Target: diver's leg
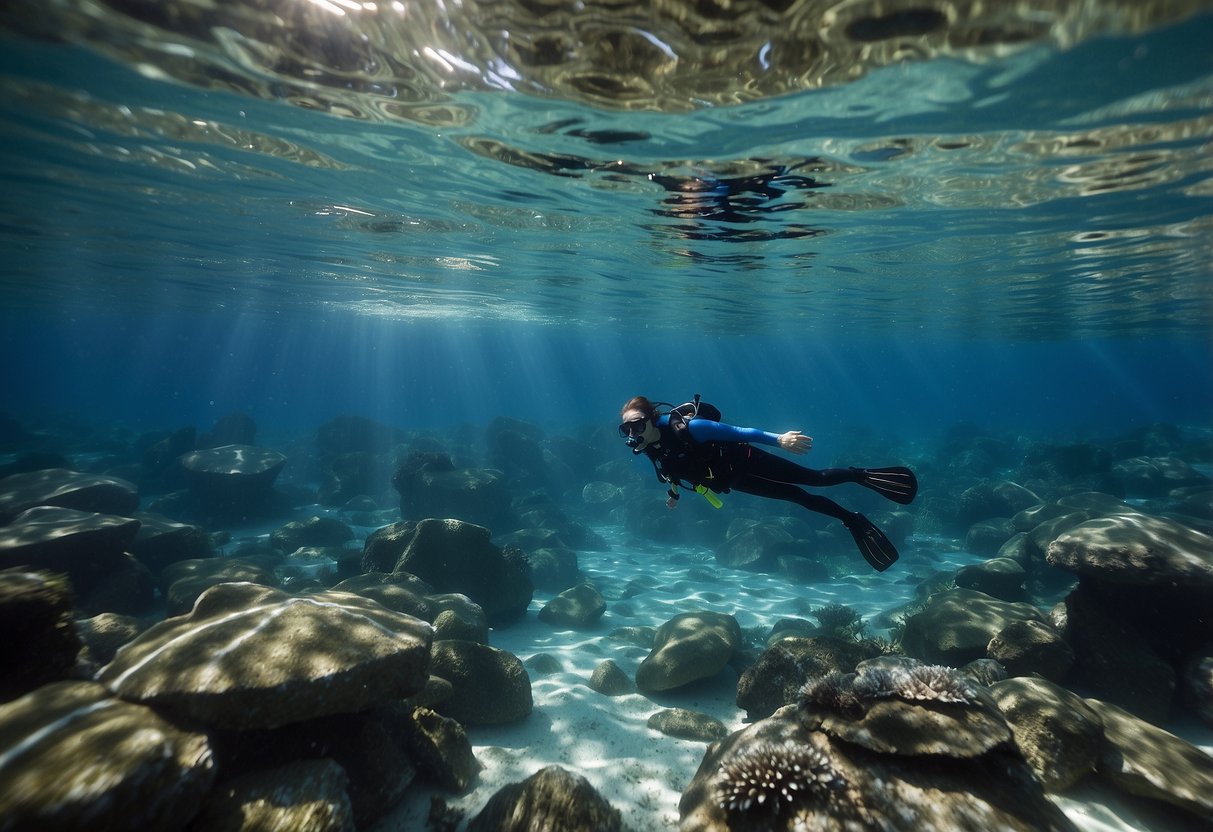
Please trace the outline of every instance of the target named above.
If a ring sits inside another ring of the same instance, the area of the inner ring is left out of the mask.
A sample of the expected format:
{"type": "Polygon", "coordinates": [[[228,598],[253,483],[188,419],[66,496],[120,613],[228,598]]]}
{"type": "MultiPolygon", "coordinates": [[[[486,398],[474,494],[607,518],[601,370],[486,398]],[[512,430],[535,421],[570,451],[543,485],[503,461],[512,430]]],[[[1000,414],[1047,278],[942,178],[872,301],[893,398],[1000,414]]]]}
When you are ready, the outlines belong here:
{"type": "Polygon", "coordinates": [[[849,482],[857,484],[860,480],[859,469],[847,468],[811,469],[749,445],[736,468],[741,472],[777,482],[818,487],[826,487],[849,482]]]}

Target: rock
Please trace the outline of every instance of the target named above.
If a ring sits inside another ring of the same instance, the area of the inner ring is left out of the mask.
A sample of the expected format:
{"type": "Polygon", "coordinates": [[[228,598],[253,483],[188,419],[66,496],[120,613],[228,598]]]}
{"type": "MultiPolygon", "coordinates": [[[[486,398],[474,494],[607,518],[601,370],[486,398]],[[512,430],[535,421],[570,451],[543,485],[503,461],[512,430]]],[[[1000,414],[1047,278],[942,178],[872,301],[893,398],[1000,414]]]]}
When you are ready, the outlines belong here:
{"type": "Polygon", "coordinates": [[[393,524],[369,535],[364,548],[363,569],[369,571],[407,572],[419,577],[439,592],[462,593],[483,608],[492,627],[508,623],[524,615],[534,593],[526,558],[516,549],[500,549],[491,542],[488,529],[458,520],[425,519],[418,523],[393,524]],[[394,563],[385,564],[395,554],[394,563]]]}
{"type": "Polygon", "coordinates": [[[50,682],[67,679],[76,665],[78,656],[83,645],[73,625],[70,587],[61,576],[49,573],[0,570],[0,631],[5,635],[0,641],[0,702],[5,702],[26,694],[50,682]]]}
{"type": "Polygon", "coordinates": [[[209,449],[231,444],[246,445],[252,445],[255,441],[257,430],[254,420],[248,415],[244,413],[235,412],[222,417],[215,422],[210,429],[199,436],[197,447],[201,449],[209,449]]]}
{"type": "Polygon", "coordinates": [[[1122,610],[1107,608],[1090,588],[1081,586],[1066,597],[1064,604],[1065,638],[1073,650],[1075,659],[1071,672],[1072,681],[1095,692],[1100,699],[1122,707],[1138,716],[1155,723],[1162,723],[1168,718],[1177,683],[1175,669],[1154,651],[1142,635],[1125,622],[1122,610]]]}
{"type": "Polygon", "coordinates": [[[0,707],[0,805],[0,828],[11,830],[36,829],[178,829],[196,814],[216,774],[206,736],[176,728],[148,708],[114,699],[101,685],[89,682],[55,682],[0,707]]]}
{"type": "Polygon", "coordinates": [[[753,523],[736,530],[731,528],[729,537],[716,550],[715,557],[717,564],[723,567],[763,572],[773,571],[777,565],[777,558],[781,551],[780,546],[785,546],[793,541],[792,535],[786,530],[776,525],[763,523],[753,523]]]}
{"type": "Polygon", "coordinates": [[[1095,769],[1103,743],[1103,723],[1099,715],[1078,696],[1044,679],[1016,678],[996,683],[990,687],[991,694],[1010,725],[1017,745],[1046,789],[1051,792],[1062,793],[1095,769]]]}
{"type": "Polygon", "coordinates": [[[200,595],[208,589],[219,584],[244,582],[273,587],[277,582],[273,573],[256,562],[239,558],[205,558],[178,561],[165,568],[161,574],[168,616],[176,616],[189,612],[200,595]]]}
{"type": "Polygon", "coordinates": [[[313,596],[293,597],[281,591],[252,584],[221,584],[204,592],[188,615],[170,618],[144,632],[101,671],[97,678],[123,699],[151,704],[209,726],[238,729],[268,728],[332,714],[360,711],[417,693],[425,684],[432,630],[428,624],[349,593],[322,592],[313,596]]]}
{"type": "Polygon", "coordinates": [[[1164,457],[1141,456],[1116,462],[1112,467],[1112,476],[1121,487],[1126,495],[1137,497],[1152,497],[1163,496],[1175,488],[1209,484],[1209,478],[1198,472],[1179,457],[1172,455],[1164,457]]]}
{"type": "Polygon", "coordinates": [[[781,707],[796,701],[799,690],[810,677],[823,676],[833,671],[850,672],[861,662],[879,655],[880,649],[873,643],[863,643],[832,637],[811,637],[789,636],[773,644],[760,655],[757,661],[742,673],[737,690],[737,706],[746,710],[748,720],[755,720],[769,716],[781,707]]]}
{"type": "Polygon", "coordinates": [[[652,715],[647,721],[647,727],[672,737],[707,742],[711,742],[722,739],[728,735],[728,730],[720,721],[708,715],[684,709],[676,708],[662,710],[652,715]]]}
{"type": "Polygon", "coordinates": [[[978,555],[989,556],[995,555],[1015,533],[1012,522],[1005,518],[980,521],[969,527],[965,539],[965,549],[978,555]]]}
{"type": "Polygon", "coordinates": [[[112,661],[118,649],[138,636],[145,628],[137,619],[131,616],[109,613],[102,613],[93,617],[75,621],[75,627],[88,651],[88,657],[98,665],[105,665],[112,661]]]}
{"type": "Polygon", "coordinates": [[[957,587],[974,590],[1004,601],[1018,601],[1025,600],[1025,582],[1028,574],[1019,563],[1007,558],[997,557],[979,564],[965,566],[958,570],[955,579],[957,587]]]}
{"type": "Polygon", "coordinates": [[[616,696],[635,692],[635,687],[630,677],[612,660],[603,661],[596,666],[589,682],[590,688],[606,696],[616,696]]]}
{"type": "Polygon", "coordinates": [[[1098,773],[1126,792],[1171,804],[1193,815],[1206,825],[1213,820],[1213,758],[1187,742],[1110,704],[1087,698],[1086,703],[1098,714],[1103,723],[1104,742],[1097,767],[1098,773]]]}
{"type": "Polygon", "coordinates": [[[429,595],[427,599],[438,612],[433,621],[435,632],[435,640],[455,640],[474,641],[484,644],[489,644],[489,626],[487,616],[482,608],[470,600],[467,596],[456,593],[429,595]]]}
{"type": "Polygon", "coordinates": [[[186,480],[190,491],[203,513],[210,519],[222,522],[243,522],[263,516],[273,507],[273,484],[286,462],[286,457],[277,451],[249,445],[232,444],[188,453],[181,457],[181,464],[186,473],[186,480]]]}
{"type": "Polygon", "coordinates": [[[581,776],[570,773],[557,766],[548,766],[522,782],[507,785],[494,794],[483,809],[468,825],[468,832],[534,832],[538,830],[558,830],[562,832],[623,832],[622,816],[581,776]]]}
{"type": "Polygon", "coordinates": [[[139,499],[137,487],[126,480],[101,475],[81,473],[61,468],[52,468],[11,475],[0,481],[0,525],[8,524],[25,511],[38,506],[50,506],[75,510],[81,512],[128,517],[137,510],[139,499]]]}
{"type": "Polygon", "coordinates": [[[1188,659],[1184,666],[1182,677],[1182,691],[1184,704],[1203,721],[1208,725],[1213,726],[1213,649],[1207,649],[1188,659]]]}
{"type": "Polygon", "coordinates": [[[24,511],[8,525],[0,528],[0,569],[17,568],[47,571],[66,574],[78,595],[87,595],[107,575],[127,568],[125,552],[134,540],[140,525],[139,521],[129,518],[87,512],[66,508],[39,506],[24,511]]]}
{"type": "Polygon", "coordinates": [[[191,829],[208,832],[246,832],[250,830],[291,830],[295,832],[352,832],[356,829],[352,807],[346,788],[348,780],[344,769],[333,760],[322,759],[292,762],[277,768],[249,773],[221,783],[207,798],[202,810],[191,825],[191,829]]]}
{"type": "Polygon", "coordinates": [[[1047,559],[1050,564],[1102,582],[1140,586],[1182,586],[1201,589],[1213,600],[1213,537],[1164,518],[1140,514],[1119,514],[1085,522],[1060,535],[1048,545],[1047,559]]]}
{"type": "Polygon", "coordinates": [[[490,469],[446,469],[430,456],[420,457],[414,453],[400,463],[391,481],[401,496],[400,507],[402,516],[411,520],[426,518],[455,518],[473,524],[504,530],[514,526],[509,489],[502,472],[490,469]]]}
{"type": "Polygon", "coordinates": [[[213,555],[213,548],[209,538],[204,531],[194,526],[174,521],[161,515],[149,512],[136,512],[134,516],[141,524],[129,551],[154,574],[158,575],[168,565],[182,560],[208,558],[213,555]]]}
{"type": "Polygon", "coordinates": [[[1011,676],[1026,676],[1035,674],[1052,681],[1063,680],[1074,663],[1074,654],[1069,646],[1051,626],[1037,621],[1018,621],[1010,624],[998,633],[987,646],[987,656],[1001,664],[1011,676]]]}
{"type": "Polygon", "coordinates": [[[339,520],[328,517],[313,516],[305,520],[291,522],[272,532],[270,539],[274,548],[284,552],[293,552],[301,547],[338,547],[355,537],[351,528],[339,520]]]}
{"type": "Polygon", "coordinates": [[[1008,481],[995,482],[982,482],[967,489],[961,494],[957,520],[960,525],[967,526],[995,518],[1009,518],[1021,511],[1040,504],[1041,500],[1034,492],[1016,483],[1008,481]]]}
{"type": "Polygon", "coordinates": [[[533,705],[530,678],[520,660],[506,651],[475,642],[459,641],[440,641],[433,644],[431,673],[449,681],[453,687],[452,696],[435,706],[435,710],[466,725],[497,725],[518,722],[530,715],[533,705]]]}
{"type": "Polygon", "coordinates": [[[576,629],[590,627],[597,623],[606,610],[606,603],[602,596],[592,584],[586,583],[560,593],[541,609],[538,615],[539,620],[554,626],[576,629]]]}
{"type": "Polygon", "coordinates": [[[795,829],[879,829],[891,832],[944,832],[960,829],[1073,832],[1074,827],[1048,798],[1011,740],[1011,731],[988,695],[946,667],[875,666],[854,675],[831,674],[807,686],[803,700],[710,746],[679,804],[682,832],[725,832],[731,830],[786,832],[795,829]]]}
{"type": "Polygon", "coordinates": [[[550,675],[554,673],[560,673],[564,672],[564,667],[560,660],[556,657],[549,653],[537,653],[526,660],[525,665],[528,669],[541,675],[550,675]]]}
{"type": "Polygon", "coordinates": [[[575,551],[563,545],[544,547],[528,550],[527,555],[536,587],[549,592],[559,592],[576,584],[580,575],[577,555],[575,551]]]}
{"type": "Polygon", "coordinates": [[[443,789],[458,793],[465,792],[480,768],[464,729],[456,720],[444,717],[427,708],[418,707],[410,710],[403,724],[405,745],[419,772],[428,780],[443,789]]]}
{"type": "Polygon", "coordinates": [[[905,653],[926,662],[942,664],[955,667],[985,656],[990,640],[1012,622],[1023,621],[1046,622],[1042,613],[1031,604],[1004,602],[975,590],[957,589],[936,594],[922,611],[907,618],[902,643],[905,653]]]}
{"type": "Polygon", "coordinates": [[[413,575],[406,573],[367,572],[342,581],[330,587],[334,591],[351,592],[373,600],[389,609],[432,622],[438,613],[437,607],[428,597],[433,590],[430,585],[413,575]]]}
{"type": "Polygon", "coordinates": [[[733,616],[711,612],[694,612],[678,615],[668,621],[657,630],[652,650],[638,668],[636,676],[637,687],[643,692],[652,693],[673,689],[697,680],[713,677],[726,666],[742,643],[740,627],[733,616]]]}

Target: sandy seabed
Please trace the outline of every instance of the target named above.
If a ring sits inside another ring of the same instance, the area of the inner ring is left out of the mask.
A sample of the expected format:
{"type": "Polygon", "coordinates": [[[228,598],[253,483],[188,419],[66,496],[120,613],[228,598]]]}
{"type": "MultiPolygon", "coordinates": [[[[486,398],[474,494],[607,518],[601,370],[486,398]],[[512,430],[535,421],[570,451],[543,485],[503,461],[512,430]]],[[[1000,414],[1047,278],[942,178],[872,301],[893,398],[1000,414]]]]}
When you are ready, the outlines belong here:
{"type": "MultiPolygon", "coordinates": [[[[596,692],[587,685],[597,664],[612,658],[632,679],[648,650],[609,635],[622,627],[657,627],[679,613],[707,610],[735,615],[749,644],[761,644],[774,624],[784,618],[812,619],[811,611],[830,604],[846,604],[861,613],[872,635],[884,635],[876,619],[914,599],[914,585],[933,572],[955,569],[984,559],[964,552],[937,553],[930,541],[913,539],[902,549],[902,558],[889,572],[861,574],[812,585],[793,584],[784,577],[716,567],[711,551],[701,547],[665,547],[629,542],[620,529],[600,528],[612,545],[612,551],[579,553],[580,568],[607,599],[607,611],[596,627],[586,630],[561,630],[539,621],[535,615],[553,594],[537,592],[525,619],[491,633],[490,644],[515,654],[528,665],[534,700],[534,712],[520,724],[466,728],[482,770],[466,794],[456,795],[413,784],[402,803],[374,828],[374,832],[418,832],[427,828],[433,797],[465,815],[460,830],[503,785],[522,780],[546,766],[559,765],[586,778],[620,813],[632,832],[655,832],[678,829],[678,802],[705,754],[706,743],[670,737],[647,727],[649,717],[666,708],[684,708],[714,716],[732,732],[745,726],[745,712],[735,705],[737,674],[728,667],[716,677],[660,696],[628,694],[611,697],[596,692]],[[538,673],[528,661],[541,653],[556,659],[560,672],[538,673]],[[652,587],[624,599],[624,590],[634,580],[652,587]],[[707,579],[704,566],[715,575],[707,579]]],[[[1110,792],[1083,786],[1055,800],[1078,827],[1086,832],[1137,830],[1159,832],[1159,822],[1110,792]]],[[[1213,755],[1213,731],[1190,721],[1169,728],[1213,755]]]]}

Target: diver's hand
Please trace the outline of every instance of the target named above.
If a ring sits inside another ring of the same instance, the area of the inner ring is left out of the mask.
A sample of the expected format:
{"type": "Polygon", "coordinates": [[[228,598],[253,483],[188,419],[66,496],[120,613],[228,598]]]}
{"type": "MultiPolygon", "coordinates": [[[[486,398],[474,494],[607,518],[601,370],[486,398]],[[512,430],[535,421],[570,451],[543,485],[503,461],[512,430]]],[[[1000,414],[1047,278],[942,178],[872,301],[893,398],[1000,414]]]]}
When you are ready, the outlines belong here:
{"type": "Polygon", "coordinates": [[[805,435],[799,431],[790,431],[780,435],[778,441],[781,448],[794,454],[803,454],[808,452],[812,447],[812,437],[805,435]]]}

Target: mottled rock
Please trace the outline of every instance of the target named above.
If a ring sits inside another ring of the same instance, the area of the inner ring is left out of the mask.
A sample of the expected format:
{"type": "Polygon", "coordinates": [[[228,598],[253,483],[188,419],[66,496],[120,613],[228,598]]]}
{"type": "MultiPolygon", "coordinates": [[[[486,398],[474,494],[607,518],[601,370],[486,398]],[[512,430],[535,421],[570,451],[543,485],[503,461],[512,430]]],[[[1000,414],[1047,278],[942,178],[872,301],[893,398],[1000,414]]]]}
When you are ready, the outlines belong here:
{"type": "Polygon", "coordinates": [[[1110,704],[1087,698],[1086,703],[1098,714],[1103,724],[1104,741],[1097,766],[1098,773],[1129,793],[1169,803],[1193,815],[1205,824],[1213,822],[1213,758],[1189,743],[1110,704]]]}
{"type": "Polygon", "coordinates": [[[1018,832],[1073,832],[1074,827],[1049,800],[1010,738],[1012,734],[994,704],[953,672],[940,668],[915,671],[877,667],[856,676],[833,675],[801,706],[788,707],[710,746],[679,804],[682,832],[789,832],[801,829],[879,829],[891,832],[948,832],[959,829],[994,829],[1018,832]]]}
{"type": "Polygon", "coordinates": [[[272,587],[278,582],[273,572],[254,561],[240,558],[202,558],[175,562],[164,569],[161,574],[161,581],[164,591],[167,613],[171,616],[182,615],[190,610],[200,595],[208,589],[219,584],[247,582],[272,587]]]}
{"type": "Polygon", "coordinates": [[[779,640],[760,655],[757,661],[742,673],[737,688],[737,706],[746,710],[747,718],[753,720],[769,716],[781,707],[796,701],[799,690],[809,678],[824,675],[834,671],[852,672],[860,662],[878,656],[880,651],[878,645],[831,637],[811,637],[789,636],[779,640]]]}
{"type": "Polygon", "coordinates": [[[400,523],[380,529],[368,536],[364,548],[363,571],[406,572],[420,577],[438,592],[464,594],[483,608],[491,626],[508,623],[524,615],[533,595],[533,586],[525,557],[517,550],[499,548],[491,542],[488,529],[458,520],[425,519],[418,523],[400,523]]]}
{"type": "Polygon", "coordinates": [[[402,516],[410,520],[419,520],[423,518],[455,518],[473,524],[499,529],[513,526],[510,493],[505,475],[499,470],[474,468],[448,469],[433,464],[433,460],[416,458],[412,456],[402,461],[393,476],[392,483],[401,496],[400,507],[402,516]]]}
{"type": "Polygon", "coordinates": [[[129,551],[154,574],[158,574],[168,565],[182,560],[211,558],[213,549],[209,538],[203,530],[191,525],[177,522],[161,515],[149,512],[137,512],[134,516],[141,524],[129,551]]]}
{"type": "Polygon", "coordinates": [[[707,742],[712,742],[722,739],[728,735],[728,730],[720,721],[706,714],[681,708],[661,710],[650,716],[646,723],[647,727],[672,737],[707,742]]]}
{"type": "Polygon", "coordinates": [[[204,513],[215,520],[240,522],[263,515],[272,504],[274,482],[285,464],[287,458],[277,451],[251,445],[231,444],[213,448],[194,451],[183,455],[180,459],[190,492],[204,513]]]}
{"type": "Polygon", "coordinates": [[[1028,678],[1015,678],[993,684],[990,689],[991,694],[1010,725],[1017,745],[1047,790],[1062,793],[1095,769],[1103,743],[1103,723],[1099,715],[1078,696],[1044,679],[1028,678]]]}
{"type": "Polygon", "coordinates": [[[189,614],[168,619],[143,633],[102,670],[97,679],[124,699],[151,704],[210,726],[238,729],[267,728],[332,714],[360,711],[417,693],[425,684],[432,630],[428,624],[349,593],[326,592],[300,598],[256,584],[237,583],[215,586],[201,595],[189,614]]]}
{"type": "Polygon", "coordinates": [[[1140,514],[1121,514],[1095,519],[1079,525],[1062,534],[1049,544],[1047,558],[1050,564],[1102,582],[1140,586],[1161,586],[1180,585],[1190,588],[1203,588],[1213,600],[1213,537],[1164,518],[1140,514]]]}
{"type": "Polygon", "coordinates": [[[1042,613],[1031,604],[1004,602],[975,590],[958,589],[936,594],[923,610],[907,619],[902,644],[906,654],[926,662],[957,666],[985,656],[990,640],[1012,622],[1021,621],[1047,622],[1042,613]]]}
{"type": "Polygon", "coordinates": [[[1183,667],[1182,680],[1183,701],[1189,709],[1208,725],[1213,726],[1213,647],[1189,658],[1183,667]]]}
{"type": "Polygon", "coordinates": [[[61,468],[52,468],[11,475],[0,480],[0,524],[7,524],[28,509],[38,506],[49,506],[71,509],[82,512],[128,517],[137,510],[139,499],[137,487],[128,481],[115,477],[77,472],[61,468]]]}
{"type": "Polygon", "coordinates": [[[606,696],[615,696],[635,692],[635,686],[629,676],[612,660],[603,661],[596,666],[589,681],[590,688],[606,696]]]}
{"type": "Polygon", "coordinates": [[[196,814],[215,777],[211,753],[205,736],[176,728],[148,708],[115,699],[100,685],[89,682],[55,682],[0,707],[0,829],[177,829],[196,814]]]}
{"type": "Polygon", "coordinates": [[[402,725],[405,746],[423,777],[441,788],[458,793],[464,792],[472,782],[480,768],[464,729],[458,721],[445,717],[427,708],[418,707],[410,710],[402,725]]]}
{"type": "Polygon", "coordinates": [[[73,625],[70,587],[62,577],[50,573],[0,570],[0,631],[4,634],[0,641],[0,702],[14,699],[50,682],[67,679],[75,666],[83,645],[73,625]]]}
{"type": "Polygon", "coordinates": [[[1195,470],[1188,463],[1175,455],[1162,457],[1140,456],[1116,462],[1112,467],[1112,475],[1128,496],[1147,497],[1162,496],[1176,488],[1208,484],[1209,478],[1195,470]]]}
{"type": "Polygon", "coordinates": [[[118,649],[138,636],[145,628],[135,617],[111,613],[102,613],[93,617],[75,621],[75,627],[87,649],[89,658],[99,665],[105,665],[112,661],[118,649]]]}
{"type": "Polygon", "coordinates": [[[1027,576],[1025,569],[1017,561],[1007,558],[997,557],[978,564],[968,565],[958,570],[955,579],[957,587],[978,591],[1004,601],[1018,601],[1026,599],[1024,586],[1027,576]]]}
{"type": "Polygon", "coordinates": [[[538,830],[559,830],[563,832],[623,832],[622,816],[582,776],[570,773],[557,766],[548,766],[522,782],[507,785],[494,794],[482,810],[468,825],[468,832],[534,832],[538,830]]]}
{"type": "Polygon", "coordinates": [[[454,640],[433,642],[431,673],[451,682],[452,696],[435,705],[435,710],[466,725],[493,725],[513,723],[526,718],[531,713],[533,702],[529,675],[519,658],[505,651],[481,643],[454,640]]]}
{"type": "Polygon", "coordinates": [[[1135,628],[1126,623],[1123,609],[1108,608],[1088,587],[1080,586],[1066,597],[1061,617],[1065,622],[1064,636],[1075,654],[1070,680],[1094,692],[1102,700],[1119,706],[1138,716],[1155,723],[1162,723],[1169,717],[1178,679],[1173,666],[1159,655],[1135,628]]]}
{"type": "Polygon", "coordinates": [[[346,788],[348,780],[344,769],[335,761],[322,759],[292,762],[277,768],[245,774],[219,784],[207,798],[202,810],[189,827],[197,832],[248,832],[252,830],[290,830],[294,832],[352,832],[356,829],[352,807],[346,788]]]}
{"type": "Polygon", "coordinates": [[[489,626],[487,616],[482,608],[466,596],[458,593],[443,593],[428,596],[427,599],[437,612],[432,622],[435,629],[435,640],[454,640],[475,641],[484,644],[489,644],[489,626]]]}
{"type": "Polygon", "coordinates": [[[717,564],[727,568],[766,572],[773,571],[777,565],[777,556],[782,551],[781,547],[791,543],[794,538],[787,530],[775,524],[763,523],[751,523],[735,529],[730,527],[730,533],[725,542],[716,549],[715,556],[717,564]]]}
{"type": "Polygon", "coordinates": [[[644,692],[660,692],[714,676],[726,666],[742,643],[740,627],[733,616],[711,612],[694,612],[679,615],[668,621],[657,630],[652,650],[638,668],[636,676],[637,687],[644,692]]]}
{"type": "Polygon", "coordinates": [[[354,532],[344,523],[332,517],[313,516],[305,520],[292,521],[274,531],[270,538],[271,545],[282,552],[292,552],[301,547],[319,547],[340,546],[347,541],[354,538],[354,532]]]}
{"type": "Polygon", "coordinates": [[[428,597],[433,588],[417,577],[406,573],[369,572],[341,581],[330,588],[334,591],[351,592],[373,600],[389,609],[432,622],[438,611],[428,597]]]}
{"type": "Polygon", "coordinates": [[[557,627],[584,628],[592,626],[598,622],[606,610],[606,603],[602,596],[592,584],[584,583],[560,593],[541,609],[538,615],[539,620],[557,627]]]}
{"type": "Polygon", "coordinates": [[[67,574],[75,591],[81,595],[89,593],[100,580],[112,572],[126,568],[125,553],[136,536],[140,523],[134,519],[56,507],[39,506],[24,511],[8,525],[0,528],[0,569],[19,568],[67,574]]]}
{"type": "Polygon", "coordinates": [[[998,633],[988,644],[987,656],[1002,665],[1011,676],[1025,676],[1035,674],[1052,681],[1060,681],[1066,676],[1074,662],[1074,653],[1058,632],[1048,625],[1037,621],[1017,621],[1010,624],[998,633]]]}

